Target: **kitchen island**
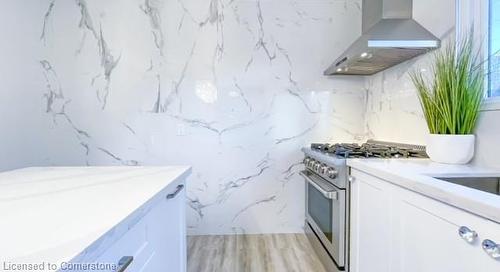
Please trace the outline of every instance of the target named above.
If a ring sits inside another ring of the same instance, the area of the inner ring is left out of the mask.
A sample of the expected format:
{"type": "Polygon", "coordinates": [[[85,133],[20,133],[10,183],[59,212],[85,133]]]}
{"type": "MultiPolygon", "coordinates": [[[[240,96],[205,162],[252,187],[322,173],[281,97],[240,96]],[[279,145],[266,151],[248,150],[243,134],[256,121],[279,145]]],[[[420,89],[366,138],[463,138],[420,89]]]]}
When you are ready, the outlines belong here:
{"type": "Polygon", "coordinates": [[[185,180],[191,171],[191,167],[179,166],[165,167],[58,167],[28,168],[0,173],[0,212],[2,219],[0,226],[0,271],[7,271],[27,265],[38,266],[35,271],[55,271],[73,265],[72,271],[86,270],[85,265],[92,263],[102,265],[101,271],[114,271],[121,266],[129,266],[128,271],[155,271],[167,265],[175,271],[185,271],[185,261],[185,180]]]}

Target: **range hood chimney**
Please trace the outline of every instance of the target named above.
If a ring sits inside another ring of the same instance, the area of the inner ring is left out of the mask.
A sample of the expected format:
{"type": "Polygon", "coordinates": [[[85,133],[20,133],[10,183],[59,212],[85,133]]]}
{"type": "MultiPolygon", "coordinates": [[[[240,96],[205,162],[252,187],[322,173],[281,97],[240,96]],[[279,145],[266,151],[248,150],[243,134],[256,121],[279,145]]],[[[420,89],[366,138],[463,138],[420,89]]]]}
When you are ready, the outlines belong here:
{"type": "Polygon", "coordinates": [[[362,5],[362,36],[355,41],[324,73],[326,75],[372,75],[388,68],[437,48],[440,46],[440,40],[431,33],[412,18],[413,0],[363,0],[362,5]]]}

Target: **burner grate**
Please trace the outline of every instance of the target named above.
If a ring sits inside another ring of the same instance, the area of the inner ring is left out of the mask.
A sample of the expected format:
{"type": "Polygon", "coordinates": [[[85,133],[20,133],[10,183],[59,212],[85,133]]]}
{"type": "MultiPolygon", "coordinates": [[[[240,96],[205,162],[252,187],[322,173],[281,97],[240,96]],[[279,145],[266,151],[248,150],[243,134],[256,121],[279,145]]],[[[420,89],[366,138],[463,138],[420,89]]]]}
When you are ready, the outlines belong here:
{"type": "Polygon", "coordinates": [[[319,144],[315,143],[310,145],[312,149],[334,155],[341,158],[426,158],[428,157],[425,150],[425,146],[399,143],[395,143],[371,140],[370,140],[360,145],[356,143],[341,143],[330,145],[332,144],[319,144]]]}

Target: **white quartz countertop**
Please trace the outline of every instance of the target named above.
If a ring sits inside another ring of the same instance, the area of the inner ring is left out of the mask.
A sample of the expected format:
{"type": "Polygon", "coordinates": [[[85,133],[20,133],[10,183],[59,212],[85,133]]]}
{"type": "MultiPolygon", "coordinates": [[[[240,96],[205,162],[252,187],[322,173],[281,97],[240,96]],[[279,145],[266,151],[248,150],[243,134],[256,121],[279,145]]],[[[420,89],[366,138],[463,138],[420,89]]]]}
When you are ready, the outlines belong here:
{"type": "Polygon", "coordinates": [[[483,168],[471,165],[451,165],[435,163],[427,159],[347,159],[347,165],[353,168],[367,173],[385,180],[392,183],[462,209],[491,220],[500,223],[500,196],[440,180],[433,177],[500,177],[500,169],[493,169],[483,168]]]}
{"type": "Polygon", "coordinates": [[[192,168],[184,166],[169,166],[167,167],[64,167],[28,168],[0,173],[0,265],[4,262],[49,262],[58,263],[70,260],[164,189],[170,184],[186,178],[192,168]]]}

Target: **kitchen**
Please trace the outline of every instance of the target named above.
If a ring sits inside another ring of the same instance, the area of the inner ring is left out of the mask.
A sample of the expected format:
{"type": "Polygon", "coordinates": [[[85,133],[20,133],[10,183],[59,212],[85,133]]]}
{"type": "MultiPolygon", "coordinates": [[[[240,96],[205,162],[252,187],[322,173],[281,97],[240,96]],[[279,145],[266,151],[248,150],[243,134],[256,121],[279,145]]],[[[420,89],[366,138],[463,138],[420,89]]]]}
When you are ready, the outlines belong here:
{"type": "MultiPolygon", "coordinates": [[[[407,1],[320,0],[242,0],[238,1],[152,0],[101,1],[83,0],[48,0],[31,2],[8,0],[2,5],[1,83],[2,134],[0,163],[1,209],[4,220],[0,261],[14,263],[121,263],[118,268],[98,271],[236,271],[430,271],[471,271],[468,266],[445,266],[409,256],[437,250],[431,243],[422,251],[412,239],[407,253],[399,248],[404,231],[396,230],[372,238],[370,226],[379,231],[402,215],[390,204],[371,197],[377,218],[369,209],[353,209],[354,199],[345,200],[351,210],[345,210],[344,265],[328,262],[329,252],[317,249],[306,237],[306,179],[300,174],[309,169],[303,159],[322,159],[327,152],[312,153],[311,144],[365,143],[371,140],[427,146],[429,133],[417,92],[410,76],[412,70],[431,75],[435,49],[371,75],[323,75],[363,33],[363,19],[365,12],[407,1]],[[143,233],[140,239],[125,238],[138,225],[143,233]],[[393,245],[378,242],[387,236],[393,245]],[[368,246],[368,253],[355,245],[368,246]],[[277,252],[266,248],[275,245],[277,252]]],[[[498,177],[499,157],[500,114],[495,91],[489,87],[476,125],[474,159],[465,166],[433,164],[427,159],[390,159],[385,165],[376,159],[348,159],[343,177],[356,176],[349,194],[365,195],[360,184],[369,184],[395,202],[401,196],[419,203],[434,200],[450,204],[436,209],[448,212],[437,216],[454,223],[450,246],[469,246],[458,233],[463,225],[478,234],[473,245],[463,251],[444,248],[442,253],[462,265],[468,255],[486,271],[495,271],[500,262],[482,248],[483,239],[500,243],[499,197],[493,194],[425,178],[423,189],[400,176],[423,173],[498,177]],[[463,217],[450,210],[450,206],[466,213],[463,217]],[[405,164],[419,160],[413,167],[405,164]]],[[[413,0],[406,12],[424,29],[439,40],[441,49],[457,40],[457,32],[473,28],[475,36],[490,48],[481,51],[492,53],[500,28],[493,9],[498,1],[413,0]]],[[[488,65],[488,88],[498,74],[498,65],[488,65]]],[[[427,240],[417,229],[407,228],[419,238],[427,240]]],[[[429,237],[448,237],[437,232],[429,237]]],[[[417,219],[423,215],[406,211],[417,219]]]]}

